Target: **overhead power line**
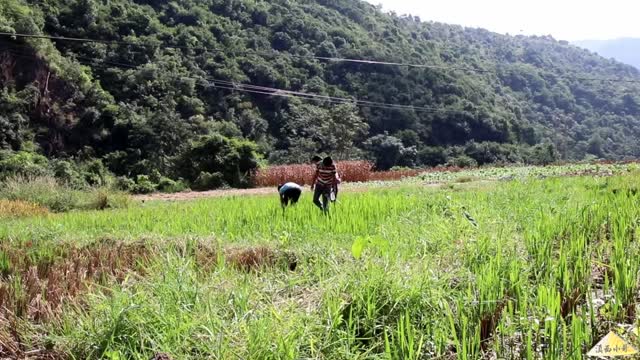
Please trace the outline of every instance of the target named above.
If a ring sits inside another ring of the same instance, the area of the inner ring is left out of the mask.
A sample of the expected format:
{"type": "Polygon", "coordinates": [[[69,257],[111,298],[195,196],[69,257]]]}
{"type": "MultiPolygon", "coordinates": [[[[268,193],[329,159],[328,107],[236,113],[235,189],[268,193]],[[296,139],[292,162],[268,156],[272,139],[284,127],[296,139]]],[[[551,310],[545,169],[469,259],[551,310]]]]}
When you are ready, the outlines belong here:
{"type": "MultiPolygon", "coordinates": [[[[390,109],[435,112],[450,112],[461,113],[462,111],[431,107],[395,104],[329,96],[325,95],[302,92],[228,81],[227,80],[211,79],[207,78],[208,84],[217,88],[256,94],[285,97],[320,100],[335,103],[352,103],[360,106],[390,109]]],[[[460,70],[484,73],[492,71],[465,67],[434,65],[403,63],[356,59],[326,57],[306,55],[298,55],[287,53],[272,52],[264,56],[284,56],[308,58],[327,61],[360,63],[358,64],[372,64],[392,66],[402,66],[420,68],[427,68],[447,70],[460,70]]],[[[0,36],[43,39],[80,42],[122,45],[142,47],[152,47],[158,45],[150,44],[142,44],[133,42],[123,41],[41,35],[0,32],[0,36]]],[[[634,83],[640,83],[640,80],[573,77],[571,79],[587,81],[598,81],[634,83]]],[[[225,52],[224,50],[212,48],[183,46],[162,45],[163,47],[176,49],[197,50],[208,52],[225,52]]],[[[98,64],[129,68],[135,68],[139,66],[100,60],[98,64]]],[[[78,61],[85,60],[96,66],[97,59],[77,56],[78,61]]],[[[192,78],[201,82],[202,78],[192,78]]],[[[254,55],[261,53],[253,50],[254,55]]]]}
{"type": "MultiPolygon", "coordinates": [[[[496,73],[495,70],[480,69],[471,67],[408,63],[381,61],[375,60],[317,56],[313,55],[302,55],[279,52],[268,52],[256,50],[240,52],[244,55],[251,54],[267,57],[282,56],[297,58],[313,59],[331,62],[339,62],[374,65],[381,65],[402,67],[447,70],[455,70],[479,73],[496,73]]],[[[110,44],[143,47],[155,47],[159,45],[132,42],[128,41],[108,40],[85,38],[42,35],[4,32],[0,32],[0,36],[14,37],[19,38],[27,38],[44,39],[76,42],[110,44]]],[[[619,78],[598,78],[563,76],[563,78],[581,81],[615,82],[628,83],[640,83],[640,80],[619,78]]],[[[197,47],[172,45],[162,44],[163,48],[187,50],[194,50],[215,53],[224,53],[228,52],[227,50],[208,47],[197,47]]]]}
{"type": "Polygon", "coordinates": [[[296,96],[306,97],[340,103],[354,103],[363,106],[380,107],[404,110],[425,111],[450,112],[461,112],[456,110],[452,110],[433,107],[406,105],[370,101],[324,95],[304,92],[287,90],[269,87],[260,86],[215,79],[208,79],[214,86],[219,87],[221,85],[231,87],[235,90],[245,90],[250,92],[257,91],[255,92],[261,91],[270,94],[284,94],[296,96]]]}
{"type": "MultiPolygon", "coordinates": [[[[428,69],[465,71],[479,73],[496,73],[495,70],[482,69],[465,66],[454,66],[410,63],[383,61],[378,60],[330,57],[311,55],[303,55],[274,51],[270,52],[255,50],[249,51],[241,51],[240,53],[246,55],[258,55],[266,57],[283,56],[295,58],[300,58],[313,59],[330,62],[339,62],[372,65],[377,65],[428,69]]],[[[146,43],[140,43],[128,41],[71,37],[44,35],[4,32],[0,32],[0,36],[4,36],[20,38],[30,38],[89,43],[95,43],[144,47],[157,47],[158,45],[146,43]]],[[[630,83],[640,83],[640,79],[608,78],[565,76],[561,78],[582,81],[613,82],[630,83]]],[[[208,47],[201,47],[185,46],[162,44],[163,48],[187,50],[194,50],[215,53],[227,53],[228,51],[223,49],[208,47]]]]}
{"type": "MultiPolygon", "coordinates": [[[[331,62],[340,62],[375,65],[383,65],[414,68],[441,69],[442,70],[459,70],[485,73],[494,72],[489,70],[460,66],[435,65],[382,61],[375,60],[331,57],[308,55],[303,55],[279,52],[276,51],[270,52],[255,50],[249,51],[242,51],[241,54],[253,54],[272,57],[275,56],[285,56],[297,58],[304,58],[320,60],[331,62]]],[[[142,47],[154,47],[158,45],[125,41],[84,38],[43,35],[28,34],[4,32],[0,32],[0,36],[6,36],[20,38],[27,38],[44,39],[65,41],[122,45],[142,47]]],[[[230,51],[227,50],[209,47],[199,47],[171,45],[163,44],[162,48],[189,50],[193,50],[216,53],[225,53],[230,51]]]]}
{"type": "MultiPolygon", "coordinates": [[[[256,85],[211,78],[204,78],[185,76],[181,78],[186,78],[202,82],[204,85],[216,88],[247,93],[307,100],[323,101],[336,104],[351,104],[363,107],[376,108],[391,110],[406,110],[419,112],[440,113],[469,113],[469,111],[455,110],[435,107],[407,105],[391,103],[387,103],[318,94],[256,85]]],[[[128,69],[135,69],[139,67],[128,64],[111,62],[84,57],[78,57],[79,61],[86,64],[89,63],[96,66],[104,67],[108,66],[122,67],[128,69]]],[[[9,48],[3,48],[16,56],[32,58],[36,58],[35,54],[30,54],[19,52],[9,48]]]]}
{"type": "MultiPolygon", "coordinates": [[[[481,69],[465,66],[459,66],[437,65],[394,62],[374,60],[333,57],[329,57],[310,55],[301,55],[274,51],[270,52],[255,50],[241,51],[240,54],[249,55],[259,55],[265,57],[285,56],[294,58],[313,59],[331,62],[340,62],[361,64],[395,66],[399,67],[465,71],[479,73],[496,73],[496,70],[481,69]]],[[[145,43],[140,43],[128,41],[70,37],[43,35],[4,32],[0,32],[0,36],[5,36],[23,38],[33,38],[65,41],[110,44],[143,47],[155,47],[159,45],[145,43]]],[[[606,78],[565,76],[561,78],[582,81],[613,82],[628,83],[640,83],[640,79],[606,78]]],[[[215,53],[227,53],[227,50],[209,47],[202,47],[184,46],[163,44],[162,47],[171,49],[192,50],[215,53]]]]}

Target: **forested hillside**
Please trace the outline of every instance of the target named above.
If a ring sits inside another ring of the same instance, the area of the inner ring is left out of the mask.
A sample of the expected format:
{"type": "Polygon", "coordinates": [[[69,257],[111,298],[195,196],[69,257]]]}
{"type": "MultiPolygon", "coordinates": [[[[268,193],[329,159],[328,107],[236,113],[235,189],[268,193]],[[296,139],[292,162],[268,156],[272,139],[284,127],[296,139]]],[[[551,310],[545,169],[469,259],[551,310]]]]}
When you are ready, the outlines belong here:
{"type": "Polygon", "coordinates": [[[632,65],[639,69],[640,69],[640,38],[618,38],[620,39],[604,40],[587,40],[574,42],[576,45],[591,50],[604,57],[615,59],[624,63],[632,65]]]}
{"type": "Polygon", "coordinates": [[[640,72],[632,67],[608,60],[569,44],[545,37],[509,37],[488,32],[385,14],[365,2],[354,0],[175,0],[0,0],[0,32],[70,37],[99,41],[76,41],[0,36],[0,165],[0,173],[50,171],[69,179],[88,171],[92,175],[78,181],[98,182],[107,169],[119,176],[151,182],[182,178],[196,188],[248,185],[246,173],[261,162],[278,163],[306,161],[313,152],[330,153],[340,158],[371,158],[381,167],[502,162],[546,162],[558,159],[640,157],[640,72]],[[363,59],[428,66],[402,66],[341,61],[329,58],[363,59]],[[395,105],[343,102],[336,97],[395,105]],[[328,96],[310,99],[298,92],[328,96]],[[626,81],[601,81],[593,79],[622,79],[626,81]],[[276,92],[274,88],[297,93],[276,92]]]}

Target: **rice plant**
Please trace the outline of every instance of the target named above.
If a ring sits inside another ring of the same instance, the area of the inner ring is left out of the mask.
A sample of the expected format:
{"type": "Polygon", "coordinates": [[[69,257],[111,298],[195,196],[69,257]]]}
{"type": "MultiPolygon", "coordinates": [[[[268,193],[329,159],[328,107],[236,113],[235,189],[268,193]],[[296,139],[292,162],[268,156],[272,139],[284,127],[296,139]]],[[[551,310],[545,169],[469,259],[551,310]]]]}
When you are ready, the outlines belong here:
{"type": "Polygon", "coordinates": [[[0,219],[0,357],[15,358],[30,354],[60,358],[285,359],[399,359],[458,358],[582,359],[593,344],[616,326],[637,323],[639,198],[635,187],[640,175],[611,165],[576,165],[543,170],[536,169],[508,181],[486,183],[472,182],[444,188],[424,186],[422,181],[406,181],[393,188],[371,187],[368,191],[345,192],[327,217],[312,206],[309,193],[304,193],[299,204],[282,213],[276,195],[203,199],[186,202],[144,202],[121,208],[0,219]],[[552,176],[538,178],[537,174],[600,174],[611,169],[619,176],[552,176]]]}

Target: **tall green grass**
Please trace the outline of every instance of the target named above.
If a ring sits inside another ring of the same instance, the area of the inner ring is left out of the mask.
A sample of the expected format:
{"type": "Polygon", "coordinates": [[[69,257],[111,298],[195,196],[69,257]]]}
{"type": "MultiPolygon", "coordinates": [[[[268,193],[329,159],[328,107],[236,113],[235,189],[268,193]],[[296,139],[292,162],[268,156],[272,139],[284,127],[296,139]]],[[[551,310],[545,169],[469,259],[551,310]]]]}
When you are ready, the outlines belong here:
{"type": "Polygon", "coordinates": [[[107,280],[77,299],[71,299],[55,321],[28,328],[23,338],[53,344],[55,349],[76,358],[147,359],[162,351],[178,359],[417,359],[440,358],[477,359],[481,357],[539,359],[582,359],[591,346],[617,324],[637,322],[636,308],[638,289],[637,234],[640,216],[640,194],[635,187],[640,177],[636,173],[609,178],[579,178],[527,179],[466,188],[448,189],[423,188],[414,184],[398,189],[378,189],[360,193],[344,193],[328,218],[312,207],[309,194],[304,194],[299,205],[282,213],[276,196],[209,199],[178,203],[144,203],[124,209],[67,213],[41,218],[17,219],[0,223],[0,239],[10,246],[63,247],[68,243],[91,245],[105,238],[127,241],[140,239],[159,244],[143,271],[133,271],[127,278],[107,280]],[[272,266],[248,273],[216,260],[212,266],[202,266],[202,242],[217,250],[258,245],[295,253],[299,262],[295,271],[272,266]]]}
{"type": "Polygon", "coordinates": [[[61,183],[53,177],[36,177],[32,178],[18,177],[11,177],[4,180],[0,181],[0,199],[25,201],[31,203],[44,207],[54,212],[65,212],[78,209],[82,210],[116,208],[127,207],[130,202],[128,195],[105,188],[97,188],[86,190],[81,190],[75,189],[61,183]]]}

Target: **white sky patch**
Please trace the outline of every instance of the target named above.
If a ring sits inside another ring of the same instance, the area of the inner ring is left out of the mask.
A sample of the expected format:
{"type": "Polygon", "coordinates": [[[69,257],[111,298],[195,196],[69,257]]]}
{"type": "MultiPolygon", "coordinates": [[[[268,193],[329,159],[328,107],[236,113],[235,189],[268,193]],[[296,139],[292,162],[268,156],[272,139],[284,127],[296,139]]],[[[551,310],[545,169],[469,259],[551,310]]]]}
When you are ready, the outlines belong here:
{"type": "Polygon", "coordinates": [[[508,33],[512,35],[552,35],[555,39],[572,41],[590,39],[588,40],[611,39],[625,37],[640,37],[640,0],[471,0],[366,0],[375,5],[381,4],[384,11],[394,11],[399,15],[408,14],[417,15],[424,21],[435,21],[472,27],[479,27],[503,34],[508,33]]]}

